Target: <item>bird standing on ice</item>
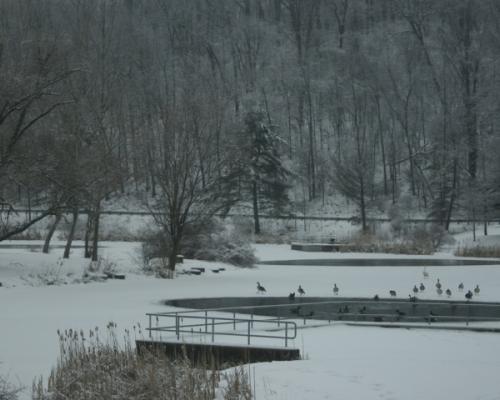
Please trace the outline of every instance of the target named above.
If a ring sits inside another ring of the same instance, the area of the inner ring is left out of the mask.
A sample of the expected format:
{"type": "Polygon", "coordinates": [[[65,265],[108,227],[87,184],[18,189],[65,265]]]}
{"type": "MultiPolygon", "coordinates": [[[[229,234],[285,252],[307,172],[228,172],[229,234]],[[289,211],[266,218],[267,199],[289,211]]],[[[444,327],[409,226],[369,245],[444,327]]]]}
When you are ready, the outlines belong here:
{"type": "Polygon", "coordinates": [[[299,285],[298,290],[297,290],[300,296],[303,296],[305,293],[304,289],[300,286],[302,285],[299,285]]]}
{"type": "Polygon", "coordinates": [[[260,284],[260,282],[257,282],[257,293],[266,293],[266,291],[265,287],[260,284]]]}
{"type": "Polygon", "coordinates": [[[336,284],[334,284],[333,291],[334,295],[338,295],[339,291],[339,289],[336,284]]]}

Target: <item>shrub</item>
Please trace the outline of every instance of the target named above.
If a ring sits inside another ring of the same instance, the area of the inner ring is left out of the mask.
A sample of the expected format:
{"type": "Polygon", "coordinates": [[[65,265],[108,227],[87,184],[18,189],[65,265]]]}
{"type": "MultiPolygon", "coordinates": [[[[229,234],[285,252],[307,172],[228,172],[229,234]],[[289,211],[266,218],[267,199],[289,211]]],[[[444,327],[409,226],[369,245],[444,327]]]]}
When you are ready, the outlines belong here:
{"type": "MultiPolygon", "coordinates": [[[[187,258],[199,259],[209,261],[218,261],[227,263],[238,266],[249,267],[255,264],[256,258],[254,254],[254,250],[250,245],[249,241],[243,234],[232,227],[225,226],[218,219],[213,219],[207,223],[192,225],[188,227],[184,233],[184,237],[181,250],[182,254],[187,258]]],[[[157,273],[157,269],[163,267],[169,251],[166,238],[160,231],[153,231],[144,235],[145,238],[142,245],[142,263],[146,272],[157,273]]]]}
{"type": "Polygon", "coordinates": [[[161,268],[166,267],[168,252],[167,240],[161,231],[155,230],[144,232],[142,236],[143,238],[141,249],[141,255],[143,270],[147,273],[157,273],[161,268]],[[161,262],[150,262],[154,260],[165,260],[161,262]]]}
{"type": "Polygon", "coordinates": [[[226,399],[248,399],[243,395],[250,392],[248,380],[241,370],[235,378],[231,372],[226,379],[228,383],[224,386],[220,384],[220,376],[219,372],[194,367],[185,359],[174,361],[162,355],[141,351],[140,356],[131,345],[130,332],[125,331],[124,344],[120,345],[115,332],[116,325],[110,322],[104,342],[100,338],[98,329],[91,330],[87,338],[84,333],[71,330],[59,332],[60,354],[57,365],[52,371],[46,386],[41,378],[34,382],[32,390],[33,400],[55,400],[70,399],[74,400],[95,399],[124,399],[137,400],[141,399],[162,400],[176,399],[181,400],[206,400],[215,398],[222,391],[232,394],[226,399]]]}
{"type": "Polygon", "coordinates": [[[254,249],[251,247],[248,239],[233,227],[229,227],[214,219],[208,224],[193,227],[186,232],[186,236],[182,248],[183,255],[190,258],[212,261],[219,261],[242,267],[249,267],[254,265],[257,260],[254,254],[254,249]]]}

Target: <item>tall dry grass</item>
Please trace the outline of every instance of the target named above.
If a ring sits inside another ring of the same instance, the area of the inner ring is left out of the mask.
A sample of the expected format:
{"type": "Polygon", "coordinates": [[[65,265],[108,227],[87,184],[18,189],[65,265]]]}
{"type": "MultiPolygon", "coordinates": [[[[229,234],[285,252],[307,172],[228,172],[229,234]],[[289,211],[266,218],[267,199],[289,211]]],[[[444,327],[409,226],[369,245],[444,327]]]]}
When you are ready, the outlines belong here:
{"type": "Polygon", "coordinates": [[[33,400],[84,400],[105,399],[150,400],[207,400],[217,399],[246,400],[251,399],[250,385],[246,374],[241,368],[223,375],[218,371],[202,368],[195,368],[186,358],[175,360],[169,359],[163,354],[147,352],[137,353],[132,343],[131,332],[126,330],[122,338],[118,338],[115,332],[116,325],[110,323],[103,339],[97,327],[86,334],[82,331],[67,330],[58,332],[60,347],[59,359],[46,383],[41,378],[33,382],[32,395],[33,400]]]}
{"type": "Polygon", "coordinates": [[[496,258],[500,258],[500,246],[491,246],[477,245],[475,246],[468,246],[458,247],[454,254],[457,256],[468,257],[483,257],[496,258]]]}

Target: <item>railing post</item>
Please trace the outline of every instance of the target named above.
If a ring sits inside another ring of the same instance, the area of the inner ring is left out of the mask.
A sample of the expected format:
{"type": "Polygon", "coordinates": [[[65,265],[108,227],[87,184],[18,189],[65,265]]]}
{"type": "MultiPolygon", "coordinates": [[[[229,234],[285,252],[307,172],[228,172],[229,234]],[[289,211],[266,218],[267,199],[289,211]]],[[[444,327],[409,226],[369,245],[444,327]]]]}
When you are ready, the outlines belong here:
{"type": "Polygon", "coordinates": [[[205,310],[205,333],[208,333],[208,311],[205,310]]]}
{"type": "Polygon", "coordinates": [[[176,335],[178,341],[180,338],[179,320],[179,317],[176,312],[175,318],[176,324],[175,323],[176,331],[176,335]]]}
{"type": "Polygon", "coordinates": [[[236,330],[236,323],[235,312],[233,312],[233,330],[236,330]]]}
{"type": "Polygon", "coordinates": [[[216,319],[212,318],[212,343],[214,342],[215,330],[215,320],[216,319]]]}
{"type": "Polygon", "coordinates": [[[248,321],[247,338],[247,344],[250,345],[250,340],[251,324],[254,322],[252,321],[248,321]]]}
{"type": "Polygon", "coordinates": [[[149,338],[152,339],[152,317],[150,313],[149,316],[149,338]]]}
{"type": "Polygon", "coordinates": [[[253,329],[253,311],[251,314],[251,326],[253,329]]]}
{"type": "Polygon", "coordinates": [[[280,317],[278,314],[277,321],[277,326],[280,327],[280,317]]]}
{"type": "Polygon", "coordinates": [[[288,341],[288,322],[285,321],[285,347],[287,347],[288,341]]]}

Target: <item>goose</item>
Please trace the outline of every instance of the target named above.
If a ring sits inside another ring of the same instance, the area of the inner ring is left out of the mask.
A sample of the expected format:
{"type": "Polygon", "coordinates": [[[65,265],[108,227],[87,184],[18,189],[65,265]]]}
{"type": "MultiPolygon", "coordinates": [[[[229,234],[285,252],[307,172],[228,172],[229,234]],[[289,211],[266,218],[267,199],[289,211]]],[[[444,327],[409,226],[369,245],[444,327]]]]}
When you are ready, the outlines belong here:
{"type": "Polygon", "coordinates": [[[295,292],[291,292],[288,296],[288,297],[290,300],[294,300],[295,298],[295,292]]]}
{"type": "Polygon", "coordinates": [[[465,298],[466,296],[467,301],[472,300],[470,299],[474,296],[473,295],[472,291],[468,290],[469,291],[465,294],[465,298]]]}
{"type": "Polygon", "coordinates": [[[397,294],[395,290],[390,290],[389,292],[391,297],[396,297],[397,294]]]}
{"type": "Polygon", "coordinates": [[[440,282],[440,280],[438,277],[437,281],[436,285],[435,285],[437,289],[441,289],[442,286],[440,282]]]}
{"type": "Polygon", "coordinates": [[[436,288],[438,289],[436,290],[438,295],[441,296],[443,292],[443,290],[439,287],[440,288],[436,288]]]}
{"type": "Polygon", "coordinates": [[[474,293],[475,295],[479,295],[480,291],[479,285],[475,285],[477,286],[474,288],[474,293]]]}
{"type": "Polygon", "coordinates": [[[414,294],[416,294],[420,291],[419,290],[415,284],[413,290],[414,294]]]}
{"type": "Polygon", "coordinates": [[[297,290],[300,296],[303,296],[305,293],[304,289],[300,286],[302,285],[299,285],[298,290],[297,290]]]}
{"type": "Polygon", "coordinates": [[[257,282],[257,293],[266,293],[266,291],[265,287],[260,284],[260,282],[257,282]]]}
{"type": "Polygon", "coordinates": [[[419,286],[420,291],[424,291],[425,289],[425,287],[423,283],[420,283],[420,288],[419,286]]]}
{"type": "Polygon", "coordinates": [[[336,284],[334,284],[333,291],[334,294],[337,295],[338,295],[339,291],[339,289],[336,284]]]}
{"type": "Polygon", "coordinates": [[[449,297],[451,297],[452,293],[450,289],[448,289],[450,288],[446,289],[446,295],[449,297]]]}
{"type": "Polygon", "coordinates": [[[462,281],[458,286],[458,290],[461,291],[463,291],[464,287],[464,285],[462,281]]]}

